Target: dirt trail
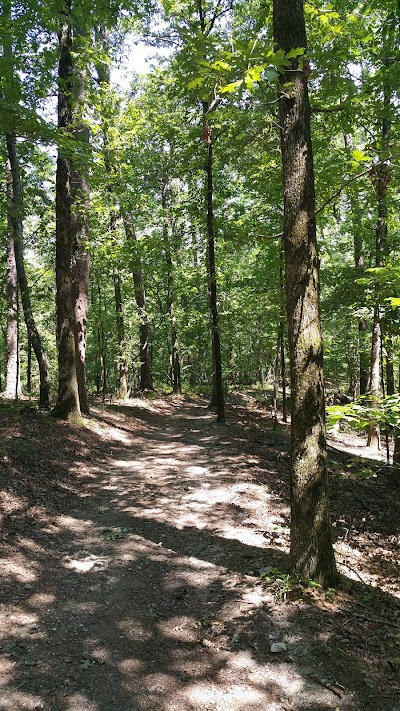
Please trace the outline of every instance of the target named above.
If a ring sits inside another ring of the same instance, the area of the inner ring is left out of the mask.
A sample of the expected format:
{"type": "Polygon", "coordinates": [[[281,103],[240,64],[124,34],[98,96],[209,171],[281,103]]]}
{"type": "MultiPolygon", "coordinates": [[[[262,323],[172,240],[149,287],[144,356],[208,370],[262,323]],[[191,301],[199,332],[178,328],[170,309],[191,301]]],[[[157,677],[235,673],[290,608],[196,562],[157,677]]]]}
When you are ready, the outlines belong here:
{"type": "Polygon", "coordinates": [[[396,693],[398,667],[379,668],[376,661],[383,648],[393,661],[400,652],[400,619],[398,599],[382,592],[378,614],[353,591],[328,597],[318,594],[284,604],[259,577],[260,567],[287,568],[288,539],[287,470],[287,432],[275,434],[263,413],[255,412],[252,420],[240,403],[232,410],[231,424],[218,427],[204,403],[170,400],[134,401],[131,406],[96,410],[81,431],[34,415],[8,420],[3,476],[15,477],[14,486],[5,487],[5,542],[2,569],[0,710],[41,709],[48,711],[277,711],[400,711],[400,698],[396,693]],[[277,652],[271,651],[276,643],[283,643],[277,652]],[[7,450],[7,435],[14,444],[7,450]]]}

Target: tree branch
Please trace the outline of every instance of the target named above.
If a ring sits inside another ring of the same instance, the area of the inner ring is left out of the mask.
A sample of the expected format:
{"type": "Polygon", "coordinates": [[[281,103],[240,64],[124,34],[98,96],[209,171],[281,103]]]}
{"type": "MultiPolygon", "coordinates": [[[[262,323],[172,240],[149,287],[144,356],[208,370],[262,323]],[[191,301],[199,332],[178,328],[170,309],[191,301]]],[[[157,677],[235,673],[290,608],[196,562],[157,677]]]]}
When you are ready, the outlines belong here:
{"type": "Polygon", "coordinates": [[[309,106],[312,113],[329,113],[346,110],[352,108],[351,105],[347,104],[339,104],[341,105],[328,106],[328,107],[313,105],[309,106]]]}
{"type": "Polygon", "coordinates": [[[346,187],[360,178],[366,175],[376,166],[386,162],[392,158],[395,158],[400,155],[399,153],[393,155],[388,158],[382,159],[371,165],[365,170],[361,172],[350,178],[346,181],[315,211],[314,216],[316,216],[322,212],[325,208],[328,205],[341,195],[342,192],[346,187]]]}

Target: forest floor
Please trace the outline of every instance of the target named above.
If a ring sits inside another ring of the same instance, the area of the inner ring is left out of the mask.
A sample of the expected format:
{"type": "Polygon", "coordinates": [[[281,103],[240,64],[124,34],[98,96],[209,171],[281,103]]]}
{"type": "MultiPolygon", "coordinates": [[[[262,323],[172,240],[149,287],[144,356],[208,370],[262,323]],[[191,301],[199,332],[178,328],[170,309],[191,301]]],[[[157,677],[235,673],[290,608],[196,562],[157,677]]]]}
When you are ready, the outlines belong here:
{"type": "Polygon", "coordinates": [[[363,460],[346,450],[346,443],[336,439],[330,453],[332,508],[336,553],[342,580],[339,590],[304,589],[287,575],[289,520],[289,430],[283,425],[274,430],[268,410],[249,395],[230,395],[226,425],[218,425],[203,399],[169,397],[133,400],[124,405],[94,406],[83,427],[73,427],[26,407],[0,403],[2,536],[0,622],[0,711],[105,711],[400,711],[399,491],[381,462],[368,458],[368,450],[355,441],[363,460]]]}

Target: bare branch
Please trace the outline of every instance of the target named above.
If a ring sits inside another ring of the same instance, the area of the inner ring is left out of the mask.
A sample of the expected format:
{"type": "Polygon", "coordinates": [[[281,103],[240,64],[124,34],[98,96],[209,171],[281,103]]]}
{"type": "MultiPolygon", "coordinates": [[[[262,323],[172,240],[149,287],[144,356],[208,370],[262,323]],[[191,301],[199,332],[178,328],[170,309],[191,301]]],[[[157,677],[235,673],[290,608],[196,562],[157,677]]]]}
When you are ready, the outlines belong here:
{"type": "Polygon", "coordinates": [[[281,238],[283,238],[284,234],[284,232],[282,232],[272,235],[262,235],[258,234],[257,237],[258,238],[268,240],[275,240],[281,238]]]}

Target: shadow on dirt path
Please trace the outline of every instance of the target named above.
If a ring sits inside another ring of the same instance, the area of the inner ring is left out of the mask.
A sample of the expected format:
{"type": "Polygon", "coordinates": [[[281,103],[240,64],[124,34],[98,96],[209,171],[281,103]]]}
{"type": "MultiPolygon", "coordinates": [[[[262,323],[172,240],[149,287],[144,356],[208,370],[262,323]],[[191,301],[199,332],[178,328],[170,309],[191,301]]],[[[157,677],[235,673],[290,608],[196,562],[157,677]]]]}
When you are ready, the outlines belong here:
{"type": "MultiPolygon", "coordinates": [[[[282,585],[268,586],[259,578],[259,570],[267,566],[283,572],[288,568],[288,433],[274,433],[268,419],[243,407],[231,408],[230,424],[218,427],[204,403],[171,398],[94,411],[85,429],[75,429],[35,413],[27,417],[3,408],[4,455],[1,468],[4,520],[4,555],[1,566],[0,710],[5,711],[32,709],[51,711],[338,711],[400,711],[396,655],[400,654],[400,619],[398,599],[356,581],[343,593],[294,595],[282,585]]],[[[372,535],[372,521],[363,533],[372,535]]],[[[396,522],[386,536],[393,536],[396,522]]]]}

